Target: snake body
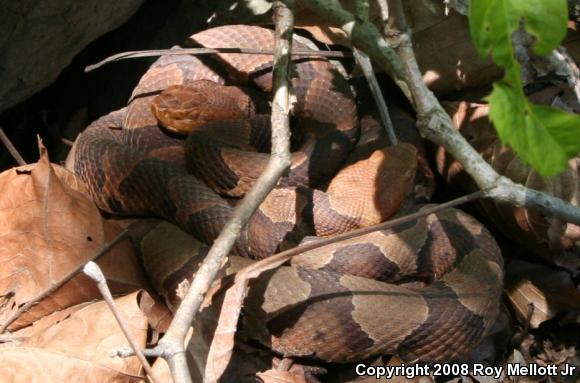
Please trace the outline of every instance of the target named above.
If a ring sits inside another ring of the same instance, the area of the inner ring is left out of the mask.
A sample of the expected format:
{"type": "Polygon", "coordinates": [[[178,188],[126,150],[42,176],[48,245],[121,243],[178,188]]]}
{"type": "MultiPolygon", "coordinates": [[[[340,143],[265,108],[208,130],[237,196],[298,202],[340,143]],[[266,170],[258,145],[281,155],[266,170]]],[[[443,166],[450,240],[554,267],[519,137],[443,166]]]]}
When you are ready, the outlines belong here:
{"type": "MultiPolygon", "coordinates": [[[[399,354],[405,361],[437,361],[455,359],[476,346],[486,335],[498,314],[503,272],[502,256],[493,238],[481,224],[464,213],[453,209],[429,215],[412,223],[341,242],[300,254],[288,265],[258,278],[252,285],[244,309],[244,330],[284,356],[311,357],[331,362],[349,362],[377,354],[399,354]]],[[[85,181],[99,208],[116,214],[151,215],[169,220],[210,245],[233,213],[231,199],[243,195],[253,184],[268,160],[269,129],[266,103],[255,91],[271,92],[271,55],[219,54],[217,60],[178,55],[161,57],[142,78],[126,107],[99,119],[80,135],[76,145],[75,170],[85,181]],[[191,132],[184,149],[183,141],[158,129],[158,122],[173,131],[186,126],[191,132]],[[226,82],[240,82],[252,88],[226,86],[226,82]],[[206,111],[207,104],[219,107],[206,111]],[[182,168],[186,163],[193,175],[182,168]]],[[[294,59],[292,83],[296,98],[293,115],[298,122],[291,170],[262,204],[234,246],[232,254],[263,259],[286,246],[294,246],[310,235],[327,236],[384,221],[400,207],[413,186],[417,165],[417,150],[406,144],[357,151],[358,129],[356,104],[345,79],[324,59],[294,59]]],[[[265,28],[237,25],[210,29],[191,36],[190,42],[206,47],[273,48],[273,33],[265,28]]]]}

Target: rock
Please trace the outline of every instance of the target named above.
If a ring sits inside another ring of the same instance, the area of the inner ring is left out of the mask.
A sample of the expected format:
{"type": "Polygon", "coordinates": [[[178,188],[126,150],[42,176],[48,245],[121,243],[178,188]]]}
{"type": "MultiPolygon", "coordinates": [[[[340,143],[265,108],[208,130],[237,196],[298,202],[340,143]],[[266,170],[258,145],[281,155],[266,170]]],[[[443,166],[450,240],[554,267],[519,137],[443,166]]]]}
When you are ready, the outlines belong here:
{"type": "Polygon", "coordinates": [[[65,66],[69,65],[74,56],[92,41],[119,26],[131,17],[143,2],[143,0],[85,0],[81,1],[73,0],[0,0],[0,70],[0,112],[20,102],[53,82],[65,66]]]}

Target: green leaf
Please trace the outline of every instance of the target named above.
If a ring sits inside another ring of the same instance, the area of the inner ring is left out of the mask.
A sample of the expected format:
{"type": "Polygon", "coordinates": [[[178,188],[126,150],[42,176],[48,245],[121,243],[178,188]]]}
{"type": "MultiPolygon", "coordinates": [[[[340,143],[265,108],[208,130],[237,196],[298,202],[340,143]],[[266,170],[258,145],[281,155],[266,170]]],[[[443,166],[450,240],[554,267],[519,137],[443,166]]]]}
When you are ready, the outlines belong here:
{"type": "Polygon", "coordinates": [[[547,54],[557,47],[566,34],[568,12],[566,0],[471,0],[469,16],[470,30],[476,49],[482,57],[491,56],[494,62],[505,69],[504,79],[494,84],[494,89],[488,99],[490,103],[490,117],[503,143],[511,146],[521,158],[530,164],[543,176],[553,175],[566,169],[568,159],[580,153],[580,116],[569,114],[550,107],[533,105],[526,99],[523,89],[520,66],[516,58],[512,38],[513,33],[523,24],[527,31],[535,37],[534,52],[538,54],[547,54]]]}
{"type": "Polygon", "coordinates": [[[568,13],[566,0],[472,0],[470,4],[469,17],[471,35],[478,53],[483,57],[490,55],[498,65],[507,66],[514,59],[511,37],[513,32],[519,28],[521,19],[523,19],[525,29],[537,39],[534,49],[535,53],[542,55],[548,53],[557,47],[566,35],[568,13]]]}
{"type": "Polygon", "coordinates": [[[534,53],[541,55],[546,55],[556,48],[564,38],[566,34],[568,18],[568,6],[566,0],[511,0],[516,14],[520,15],[524,18],[525,28],[530,34],[534,35],[537,41],[534,47],[534,53]]]}
{"type": "Polygon", "coordinates": [[[511,42],[511,36],[513,32],[518,26],[520,20],[515,13],[512,6],[512,2],[508,0],[471,0],[469,12],[469,22],[471,35],[478,53],[483,57],[491,55],[493,59],[498,65],[507,66],[513,61],[513,48],[511,42]]]}
{"type": "Polygon", "coordinates": [[[527,101],[520,88],[512,88],[507,82],[501,81],[494,84],[493,93],[489,96],[490,106],[490,117],[495,126],[502,141],[509,144],[520,156],[524,160],[530,164],[543,176],[552,176],[566,169],[568,158],[580,154],[580,116],[566,113],[550,107],[534,105],[527,101]]]}
{"type": "Polygon", "coordinates": [[[572,157],[578,155],[580,152],[580,115],[565,113],[557,109],[545,106],[536,105],[532,105],[533,109],[533,113],[544,125],[549,134],[560,144],[568,157],[572,157]]]}

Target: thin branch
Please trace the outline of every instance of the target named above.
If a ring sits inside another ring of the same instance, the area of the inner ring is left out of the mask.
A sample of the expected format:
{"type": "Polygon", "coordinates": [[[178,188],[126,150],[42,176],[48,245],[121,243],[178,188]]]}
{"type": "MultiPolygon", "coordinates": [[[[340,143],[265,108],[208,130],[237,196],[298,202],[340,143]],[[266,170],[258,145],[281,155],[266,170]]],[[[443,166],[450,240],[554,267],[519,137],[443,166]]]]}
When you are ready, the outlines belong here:
{"type": "MultiPolygon", "coordinates": [[[[383,128],[385,129],[388,138],[391,145],[397,144],[398,140],[394,131],[388,108],[377,80],[373,69],[371,61],[367,54],[355,47],[353,47],[353,54],[356,61],[360,67],[366,79],[379,113],[383,128]]],[[[370,7],[369,0],[356,0],[356,10],[358,19],[367,22],[369,21],[369,17],[370,7]]],[[[385,17],[384,12],[381,12],[381,17],[385,17]]]]}
{"type": "Polygon", "coordinates": [[[125,337],[132,348],[143,367],[146,373],[154,383],[160,383],[159,379],[156,378],[151,366],[143,354],[140,348],[129,331],[129,327],[116,304],[108,286],[106,279],[99,266],[94,261],[90,261],[83,267],[83,272],[96,283],[97,287],[120,327],[125,337]]]}
{"type": "Polygon", "coordinates": [[[378,5],[380,18],[383,24],[383,25],[387,25],[389,18],[389,12],[387,0],[376,0],[378,5]]]}
{"type": "Polygon", "coordinates": [[[293,359],[289,358],[283,358],[280,362],[278,366],[276,368],[277,371],[290,371],[290,369],[292,366],[294,362],[293,359]]]}
{"type": "Polygon", "coordinates": [[[289,93],[289,66],[291,54],[291,43],[293,24],[293,19],[290,11],[290,17],[280,17],[280,10],[283,6],[281,2],[275,2],[275,21],[276,25],[274,59],[274,78],[273,83],[274,95],[272,109],[272,148],[270,160],[266,168],[250,191],[236,207],[232,216],[210,249],[208,254],[199,269],[188,291],[174,317],[166,333],[159,343],[159,347],[164,353],[164,357],[168,363],[175,383],[191,382],[185,356],[185,348],[184,344],[187,332],[202,303],[205,294],[211,285],[240,233],[258,207],[277,183],[279,179],[289,168],[291,163],[290,150],[289,114],[290,110],[289,93]]]}
{"type": "MultiPolygon", "coordinates": [[[[487,196],[499,202],[506,202],[516,206],[530,208],[551,216],[555,216],[572,223],[580,224],[580,208],[548,194],[536,191],[515,183],[495,171],[465,139],[455,128],[450,117],[445,111],[437,99],[424,83],[413,51],[409,28],[406,23],[402,2],[398,0],[388,0],[389,25],[385,27],[385,35],[389,43],[372,24],[364,22],[357,23],[354,15],[344,9],[337,1],[327,0],[303,0],[303,4],[327,18],[344,30],[352,40],[353,45],[364,51],[390,75],[414,106],[418,116],[418,127],[422,136],[444,147],[455,159],[459,161],[481,190],[487,190],[487,196]]],[[[379,1],[379,6],[385,2],[379,1]]]]}
{"type": "Polygon", "coordinates": [[[12,143],[1,127],[0,128],[0,139],[5,146],[8,150],[9,152],[18,164],[20,166],[26,165],[26,162],[12,143]]]}
{"type": "Polygon", "coordinates": [[[61,138],[61,142],[67,146],[72,147],[74,145],[74,141],[72,141],[66,138],[62,137],[61,138]]]}
{"type": "MultiPolygon", "coordinates": [[[[220,53],[231,53],[261,55],[273,55],[273,50],[264,49],[240,48],[175,48],[171,49],[146,50],[134,51],[129,51],[116,54],[109,57],[97,63],[85,67],[85,72],[89,72],[101,67],[109,63],[127,59],[147,57],[155,57],[165,55],[204,55],[220,53]]],[[[292,56],[303,57],[349,58],[353,57],[350,52],[336,51],[323,51],[301,50],[292,51],[292,56]]]]}
{"type": "Polygon", "coordinates": [[[378,110],[382,125],[386,132],[391,145],[397,144],[398,142],[390,116],[388,108],[375,75],[370,59],[365,53],[354,47],[353,51],[355,58],[360,66],[366,79],[372,94],[378,110]]]}
{"type": "MultiPolygon", "coordinates": [[[[68,282],[84,268],[84,264],[81,264],[71,271],[55,284],[41,294],[35,297],[23,305],[8,319],[4,322],[0,328],[0,334],[4,333],[10,325],[22,315],[22,314],[41,301],[52,294],[61,287],[68,282]]],[[[89,261],[96,261],[110,250],[126,237],[129,232],[128,228],[122,231],[110,242],[104,245],[89,261]]]]}
{"type": "MultiPolygon", "coordinates": [[[[136,354],[134,349],[130,347],[120,347],[115,349],[111,352],[111,356],[116,356],[124,358],[129,357],[137,355],[136,354]]],[[[158,349],[154,348],[148,349],[140,349],[140,351],[144,356],[153,358],[157,358],[162,356],[158,349]]]]}

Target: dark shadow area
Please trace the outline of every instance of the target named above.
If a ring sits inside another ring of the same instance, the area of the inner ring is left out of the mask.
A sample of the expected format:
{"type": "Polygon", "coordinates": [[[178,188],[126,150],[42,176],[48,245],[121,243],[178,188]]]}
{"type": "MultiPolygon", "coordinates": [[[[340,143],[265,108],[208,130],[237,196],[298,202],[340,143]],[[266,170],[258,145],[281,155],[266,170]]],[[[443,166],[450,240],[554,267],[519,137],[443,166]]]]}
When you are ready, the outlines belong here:
{"type": "MultiPolygon", "coordinates": [[[[120,27],[102,36],[83,49],[61,73],[53,84],[21,103],[0,114],[0,124],[23,157],[28,162],[36,162],[38,155],[36,135],[40,135],[48,149],[53,162],[60,162],[66,157],[69,147],[61,139],[72,140],[93,120],[125,105],[138,80],[156,58],[144,58],[125,60],[110,64],[89,73],[84,73],[84,68],[116,53],[133,50],[168,48],[184,40],[190,35],[211,25],[215,25],[248,21],[260,18],[242,1],[227,0],[217,3],[211,0],[171,0],[165,1],[147,0],[130,20],[120,27]]],[[[0,151],[0,171],[17,164],[3,147],[0,151]]],[[[265,21],[269,16],[261,16],[265,21]]]]}

